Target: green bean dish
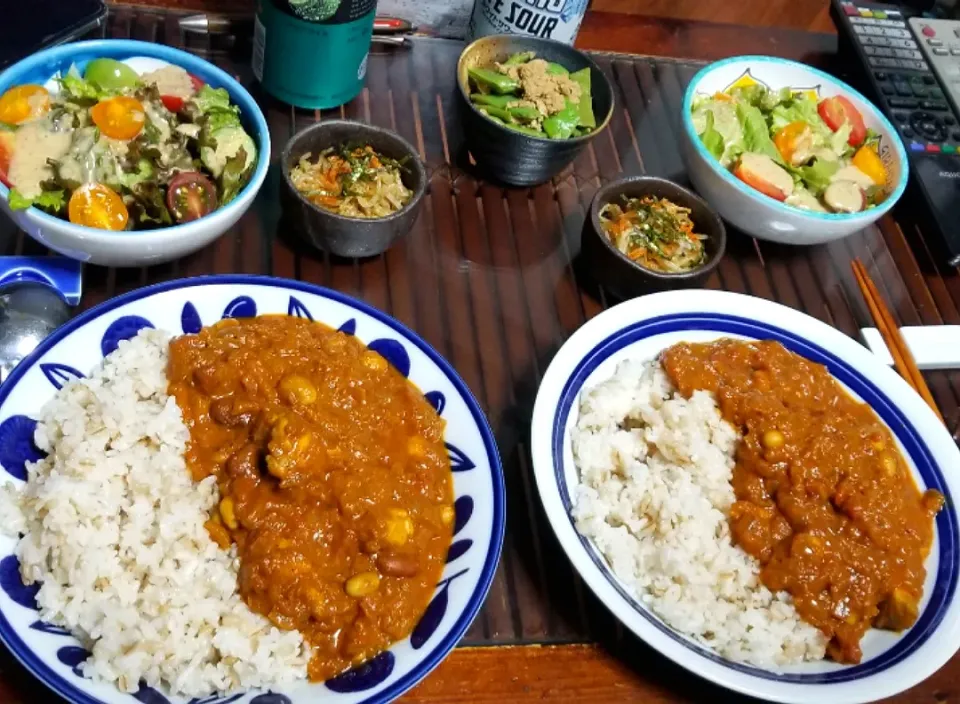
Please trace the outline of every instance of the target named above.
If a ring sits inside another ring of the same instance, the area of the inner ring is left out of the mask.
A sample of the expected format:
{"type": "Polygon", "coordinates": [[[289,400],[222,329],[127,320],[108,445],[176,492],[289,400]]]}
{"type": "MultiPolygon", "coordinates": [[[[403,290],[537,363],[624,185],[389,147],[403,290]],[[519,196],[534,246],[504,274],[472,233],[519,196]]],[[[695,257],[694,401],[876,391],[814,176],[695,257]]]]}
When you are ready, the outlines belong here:
{"type": "Polygon", "coordinates": [[[477,109],[489,119],[508,128],[534,137],[554,139],[576,138],[587,134],[597,127],[592,105],[590,67],[572,72],[559,64],[536,57],[535,51],[514,53],[504,62],[496,62],[490,66],[469,69],[470,99],[477,109]]]}

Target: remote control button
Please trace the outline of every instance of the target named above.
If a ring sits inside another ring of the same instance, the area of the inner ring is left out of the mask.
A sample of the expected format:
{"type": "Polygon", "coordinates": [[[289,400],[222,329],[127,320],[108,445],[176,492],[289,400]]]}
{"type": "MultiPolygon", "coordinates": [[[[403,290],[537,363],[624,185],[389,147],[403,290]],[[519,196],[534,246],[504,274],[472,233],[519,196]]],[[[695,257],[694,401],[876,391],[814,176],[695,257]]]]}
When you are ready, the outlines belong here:
{"type": "Polygon", "coordinates": [[[909,118],[907,114],[901,111],[895,111],[892,113],[895,120],[900,123],[906,123],[909,118]]]}
{"type": "Polygon", "coordinates": [[[943,44],[942,40],[932,38],[928,38],[926,41],[929,46],[936,47],[941,47],[943,44]]]}
{"type": "Polygon", "coordinates": [[[960,49],[955,48],[950,50],[951,55],[954,56],[960,56],[960,49]]]}
{"type": "Polygon", "coordinates": [[[950,115],[946,115],[941,118],[941,120],[945,125],[949,126],[953,126],[956,122],[955,118],[950,115]]]}
{"type": "Polygon", "coordinates": [[[855,5],[846,2],[843,6],[844,13],[848,16],[853,16],[858,15],[858,11],[855,5]]]}
{"type": "Polygon", "coordinates": [[[921,60],[913,60],[897,59],[897,65],[902,68],[919,71],[925,71],[929,69],[925,61],[921,60]]]}
{"type": "Polygon", "coordinates": [[[937,32],[931,27],[927,25],[924,25],[921,30],[922,34],[927,37],[935,37],[937,32]]]}
{"type": "Polygon", "coordinates": [[[933,48],[932,53],[936,56],[947,56],[949,53],[947,49],[941,48],[933,48]]]}
{"type": "Polygon", "coordinates": [[[890,107],[912,109],[918,107],[918,101],[911,98],[903,98],[895,97],[888,100],[890,107]]]}
{"type": "Polygon", "coordinates": [[[955,146],[951,144],[945,144],[942,149],[943,153],[947,154],[951,154],[956,153],[957,150],[955,146]]]}
{"type": "Polygon", "coordinates": [[[913,95],[913,91],[909,83],[899,80],[894,82],[894,86],[897,94],[904,97],[908,97],[913,95]]]}
{"type": "Polygon", "coordinates": [[[921,60],[923,57],[919,51],[902,49],[893,49],[894,56],[898,58],[904,59],[921,60]]]}
{"type": "Polygon", "coordinates": [[[914,96],[919,98],[923,98],[928,97],[928,90],[923,84],[912,83],[912,88],[914,96]]]}
{"type": "Polygon", "coordinates": [[[960,142],[960,130],[954,130],[951,135],[951,138],[955,141],[960,142]]]}
{"type": "Polygon", "coordinates": [[[887,18],[887,14],[885,12],[878,10],[874,10],[873,12],[873,16],[878,19],[882,20],[887,18]]]}
{"type": "Polygon", "coordinates": [[[947,109],[947,105],[945,102],[924,100],[920,102],[920,107],[925,110],[932,110],[943,111],[947,109]]]}
{"type": "Polygon", "coordinates": [[[928,74],[922,77],[923,81],[928,85],[933,85],[935,84],[935,80],[933,76],[928,74]]]}
{"type": "Polygon", "coordinates": [[[875,75],[876,80],[881,81],[886,81],[888,78],[888,74],[885,72],[880,71],[876,71],[874,75],[875,75]]]}
{"type": "Polygon", "coordinates": [[[912,138],[914,134],[913,130],[909,127],[905,126],[901,126],[901,131],[902,135],[906,138],[912,138]]]}
{"type": "Polygon", "coordinates": [[[916,152],[921,152],[925,149],[923,144],[914,141],[909,144],[910,150],[916,152]]]}
{"type": "Polygon", "coordinates": [[[941,147],[936,144],[926,144],[926,152],[937,153],[941,152],[941,147]]]}
{"type": "Polygon", "coordinates": [[[892,86],[887,84],[882,86],[881,89],[884,95],[891,96],[895,94],[895,88],[892,86]]]}

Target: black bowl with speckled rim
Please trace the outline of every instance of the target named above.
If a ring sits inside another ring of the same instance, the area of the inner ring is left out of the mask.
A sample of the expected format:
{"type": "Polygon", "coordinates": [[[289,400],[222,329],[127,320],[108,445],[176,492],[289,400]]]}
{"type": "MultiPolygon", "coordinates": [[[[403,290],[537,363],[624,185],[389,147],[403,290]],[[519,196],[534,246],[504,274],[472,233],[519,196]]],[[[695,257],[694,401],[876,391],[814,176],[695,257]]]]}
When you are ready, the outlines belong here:
{"type": "Polygon", "coordinates": [[[396,240],[409,232],[417,218],[427,186],[426,171],[415,148],[397,134],[389,130],[369,124],[346,120],[336,120],[312,125],[299,132],[288,141],[281,156],[283,179],[281,185],[281,201],[285,215],[293,225],[298,235],[314,246],[338,256],[354,258],[374,256],[386,251],[396,240]],[[402,162],[401,180],[413,193],[412,199],[400,210],[382,218],[355,218],[342,216],[317,206],[297,191],[290,178],[290,171],[307,152],[315,156],[326,148],[339,146],[345,143],[369,145],[378,153],[402,162]]]}
{"type": "Polygon", "coordinates": [[[463,51],[458,61],[457,72],[462,118],[464,122],[467,145],[480,170],[493,179],[513,186],[531,186],[548,181],[572,162],[588,143],[605,129],[612,115],[614,102],[612,86],[595,62],[584,53],[557,41],[521,35],[494,35],[477,39],[463,51]],[[560,64],[572,73],[589,66],[591,75],[591,94],[597,127],[586,136],[568,139],[540,138],[526,135],[494,122],[478,110],[470,100],[468,69],[506,60],[512,53],[535,50],[537,57],[560,64]]]}
{"type": "Polygon", "coordinates": [[[581,250],[586,265],[595,281],[620,298],[627,299],[666,289],[698,287],[716,268],[724,255],[727,237],[725,227],[718,213],[701,198],[689,190],[667,179],[649,176],[640,176],[616,180],[600,188],[594,196],[583,231],[581,250]],[[609,240],[602,230],[600,211],[606,203],[622,201],[622,197],[642,197],[647,195],[664,198],[691,210],[690,217],[694,224],[694,231],[708,236],[704,242],[706,258],[703,264],[687,272],[665,273],[646,268],[635,262],[618,250],[609,240]]]}

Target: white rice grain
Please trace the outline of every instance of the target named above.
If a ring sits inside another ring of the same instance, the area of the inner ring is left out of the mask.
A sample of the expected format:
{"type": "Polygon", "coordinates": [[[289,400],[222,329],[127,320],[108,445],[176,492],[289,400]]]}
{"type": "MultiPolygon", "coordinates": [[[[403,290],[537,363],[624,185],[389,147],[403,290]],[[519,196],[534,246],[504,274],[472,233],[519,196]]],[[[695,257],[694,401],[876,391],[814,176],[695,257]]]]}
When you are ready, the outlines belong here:
{"type": "Polygon", "coordinates": [[[310,651],[297,631],[282,631],[244,605],[237,591],[238,559],[234,548],[224,552],[210,538],[203,525],[219,496],[213,476],[195,484],[185,464],[184,454],[189,435],[175,400],[167,395],[168,335],[149,329],[119,346],[90,377],[66,384],[42,410],[34,440],[49,456],[28,467],[28,481],[14,497],[8,484],[0,498],[0,519],[7,532],[24,534],[16,549],[25,583],[41,583],[37,597],[41,620],[67,628],[93,653],[81,666],[86,676],[113,683],[124,692],[136,692],[140,681],[170,693],[197,696],[239,689],[274,686],[305,677],[310,651]]]}
{"type": "Polygon", "coordinates": [[[759,563],[732,542],[727,512],[735,499],[731,482],[737,431],[721,417],[712,395],[696,391],[689,400],[676,393],[658,362],[625,361],[610,378],[581,394],[580,415],[571,439],[580,477],[573,517],[580,533],[591,539],[618,578],[666,624],[730,659],[770,669],[824,657],[827,637],[799,617],[788,594],[771,592],[759,582],[759,563]]]}

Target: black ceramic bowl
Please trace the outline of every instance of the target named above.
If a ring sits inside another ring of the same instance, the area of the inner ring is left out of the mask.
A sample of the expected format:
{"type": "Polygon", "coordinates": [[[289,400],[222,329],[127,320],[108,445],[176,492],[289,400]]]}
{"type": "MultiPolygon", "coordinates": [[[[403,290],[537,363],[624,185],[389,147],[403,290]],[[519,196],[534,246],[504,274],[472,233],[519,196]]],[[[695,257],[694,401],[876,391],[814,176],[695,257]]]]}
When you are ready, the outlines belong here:
{"type": "Polygon", "coordinates": [[[479,167],[490,177],[510,185],[529,186],[548,181],[574,160],[587,143],[606,128],[613,111],[613,90],[608,80],[593,61],[585,54],[568,45],[555,41],[520,35],[494,35],[481,38],[469,45],[460,56],[457,68],[458,83],[467,144],[479,167]],[[490,120],[471,103],[467,69],[489,65],[496,61],[504,61],[513,53],[533,50],[539,57],[559,64],[573,72],[589,66],[591,74],[591,93],[597,128],[583,137],[559,140],[534,137],[522,134],[490,120]]]}
{"type": "Polygon", "coordinates": [[[625,299],[664,289],[696,287],[701,284],[718,265],[725,251],[726,232],[720,217],[706,202],[689,190],[668,180],[656,177],[641,176],[614,181],[601,188],[593,198],[588,219],[584,225],[581,251],[586,264],[595,280],[618,297],[625,299]],[[603,233],[599,212],[609,202],[622,202],[622,197],[640,197],[648,195],[666,198],[680,206],[689,208],[696,232],[707,235],[705,242],[706,258],[703,264],[691,271],[680,273],[663,273],[643,267],[619,251],[603,233]]]}
{"type": "Polygon", "coordinates": [[[394,132],[364,123],[342,120],[318,123],[299,132],[291,138],[285,147],[281,157],[283,180],[281,187],[281,199],[285,214],[301,236],[314,246],[341,257],[364,257],[377,255],[387,250],[396,239],[406,234],[412,227],[418,215],[427,184],[426,172],[415,148],[394,132]],[[307,152],[315,156],[326,148],[339,146],[345,143],[368,145],[379,153],[403,162],[402,181],[414,193],[410,202],[399,211],[381,218],[354,218],[342,216],[315,205],[297,191],[290,179],[290,171],[307,152]]]}

